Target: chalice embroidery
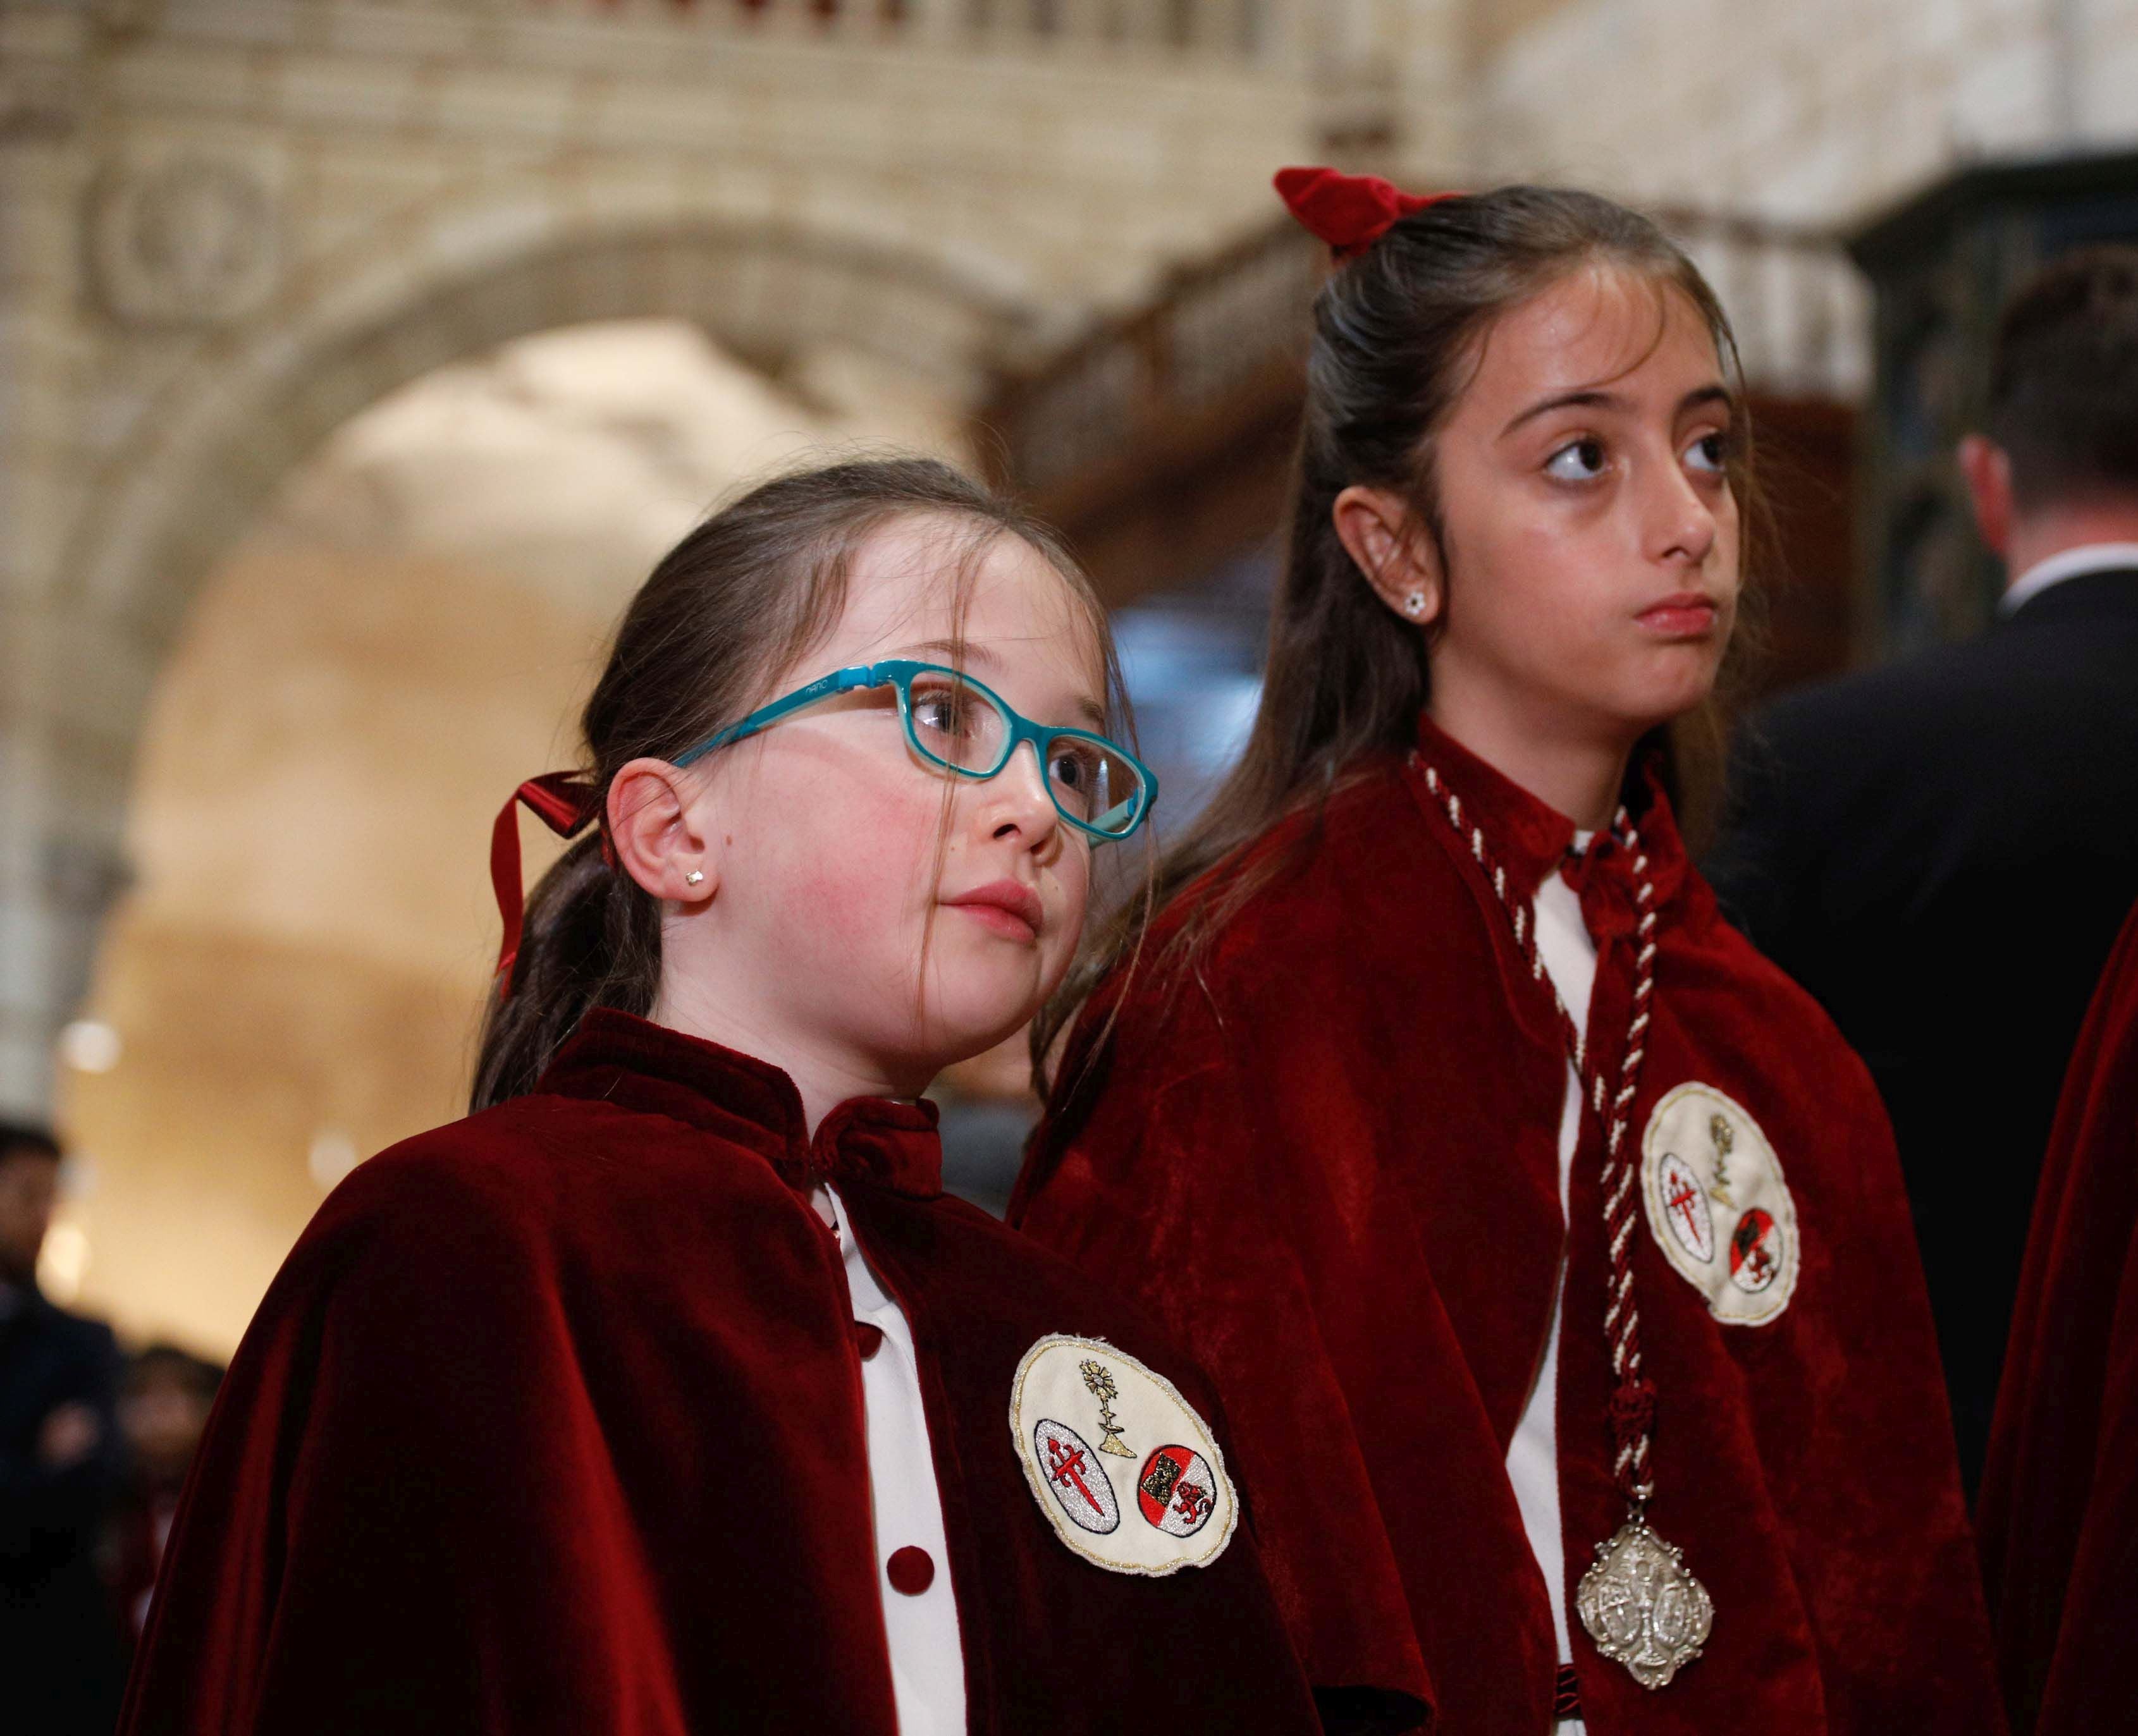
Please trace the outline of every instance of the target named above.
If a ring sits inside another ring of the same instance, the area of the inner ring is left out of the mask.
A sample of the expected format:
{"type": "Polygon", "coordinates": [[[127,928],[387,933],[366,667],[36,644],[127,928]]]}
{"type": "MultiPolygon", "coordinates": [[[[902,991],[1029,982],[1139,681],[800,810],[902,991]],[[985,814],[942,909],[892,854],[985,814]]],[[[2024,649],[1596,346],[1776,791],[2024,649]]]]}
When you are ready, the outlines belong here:
{"type": "Polygon", "coordinates": [[[1727,1209],[1735,1210],[1735,1203],[1730,1195],[1728,1160],[1734,1147],[1734,1132],[1726,1119],[1716,1114],[1710,1119],[1710,1134],[1715,1153],[1712,1197],[1727,1209]]]}
{"type": "Polygon", "coordinates": [[[1682,1564],[1682,1553],[1638,1518],[1630,1520],[1607,1543],[1597,1544],[1595,1561],[1579,1581],[1575,1603],[1584,1627],[1604,1656],[1620,1663],[1645,1687],[1655,1690],[1666,1685],[1681,1668],[1698,1657],[1711,1628],[1713,1606],[1709,1592],[1682,1564]]]}
{"type": "Polygon", "coordinates": [[[1099,1401],[1100,1421],[1104,1436],[1098,1449],[1101,1453],[1134,1459],[1136,1454],[1120,1440],[1121,1425],[1117,1421],[1111,1407],[1119,1393],[1114,1378],[1104,1365],[1095,1360],[1086,1360],[1078,1365],[1086,1389],[1099,1401]]]}

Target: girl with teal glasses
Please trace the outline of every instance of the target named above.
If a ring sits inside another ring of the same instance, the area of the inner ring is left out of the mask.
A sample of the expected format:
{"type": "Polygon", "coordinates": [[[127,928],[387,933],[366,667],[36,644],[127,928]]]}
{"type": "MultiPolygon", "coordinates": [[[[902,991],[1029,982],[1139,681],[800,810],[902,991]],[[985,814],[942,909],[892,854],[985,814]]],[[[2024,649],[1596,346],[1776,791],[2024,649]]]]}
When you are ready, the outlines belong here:
{"type": "Polygon", "coordinates": [[[806,1730],[894,1733],[1319,1729],[1229,1472],[1214,1399],[1190,1359],[1106,1292],[942,1189],[930,1080],[1023,1027],[1062,980],[1079,938],[1096,851],[1143,826],[1157,787],[1128,748],[1104,610],[1061,545],[1017,511],[937,463],[902,461],[840,465],[760,486],[690,533],[633,601],[585,713],[583,767],[524,784],[500,819],[492,854],[506,940],[476,1062],[471,1114],[365,1163],[329,1198],[279,1276],[236,1358],[176,1525],[124,1728],[134,1732],[476,1732],[524,1736],[806,1730]],[[520,906],[515,803],[577,840],[520,906]]]}

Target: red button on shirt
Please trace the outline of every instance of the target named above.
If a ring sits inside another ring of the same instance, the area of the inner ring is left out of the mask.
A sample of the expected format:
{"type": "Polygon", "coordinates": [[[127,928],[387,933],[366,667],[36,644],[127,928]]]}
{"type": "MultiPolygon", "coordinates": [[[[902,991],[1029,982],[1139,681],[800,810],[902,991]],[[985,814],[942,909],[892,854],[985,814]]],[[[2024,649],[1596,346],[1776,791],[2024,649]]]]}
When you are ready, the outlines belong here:
{"type": "Polygon", "coordinates": [[[936,1571],[932,1558],[925,1550],[915,1546],[905,1546],[892,1553],[886,1563],[886,1574],[893,1588],[907,1596],[918,1596],[930,1587],[936,1571]]]}

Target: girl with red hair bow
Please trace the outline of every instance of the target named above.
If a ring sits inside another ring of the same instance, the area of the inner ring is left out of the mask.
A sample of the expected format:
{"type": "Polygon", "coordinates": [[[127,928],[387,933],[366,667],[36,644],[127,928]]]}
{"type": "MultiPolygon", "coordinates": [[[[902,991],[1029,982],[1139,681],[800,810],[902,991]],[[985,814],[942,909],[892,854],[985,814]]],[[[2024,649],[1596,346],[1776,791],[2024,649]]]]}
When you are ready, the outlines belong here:
{"type": "Polygon", "coordinates": [[[1051,1101],[1012,1218],[1093,1272],[1135,1289],[1218,1374],[1257,1504],[1271,1578],[1331,1724],[1369,1728],[1433,1704],[1447,1732],[1993,1732],[1999,1727],[1985,1626],[1926,1301],[1889,1128],[1867,1073],[1818,1008],[1723,922],[1679,831],[1714,740],[1710,701],[1741,631],[1752,501],[1743,392],[1723,311],[1694,266],[1649,222],[1600,197],[1528,187],[1425,200],[1325,170],[1287,170],[1279,188],[1340,261],[1316,300],[1295,500],[1260,709],[1245,758],[1076,984],[1051,1101]]]}
{"type": "Polygon", "coordinates": [[[842,464],[768,482],[691,531],[634,598],[584,715],[587,773],[531,780],[515,797],[578,841],[542,878],[522,921],[510,803],[495,838],[506,953],[477,1059],[471,1114],[364,1163],[326,1201],[280,1273],[234,1358],[176,1519],[125,1715],[133,1736],[703,1736],[725,1731],[923,1736],[1179,1729],[1307,1736],[1316,1714],[1261,1571],[1205,1383],[1133,1308],[943,1189],[930,1079],[1018,1030],[1062,977],[1079,934],[1096,847],[1138,829],[1155,786],[1112,732],[1120,698],[1104,612],[1073,560],[1031,519],[941,465],[920,460],[842,464]]]}

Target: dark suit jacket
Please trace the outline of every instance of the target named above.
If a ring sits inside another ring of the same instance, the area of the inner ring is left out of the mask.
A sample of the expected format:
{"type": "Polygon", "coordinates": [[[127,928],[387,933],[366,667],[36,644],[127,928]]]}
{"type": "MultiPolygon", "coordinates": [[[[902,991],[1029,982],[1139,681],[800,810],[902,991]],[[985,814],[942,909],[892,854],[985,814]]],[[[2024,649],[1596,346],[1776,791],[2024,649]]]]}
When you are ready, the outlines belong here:
{"type": "Polygon", "coordinates": [[[120,1450],[115,1412],[119,1355],[109,1327],[65,1312],[32,1290],[21,1295],[0,1323],[0,1729],[56,1736],[108,1736],[116,1720],[124,1665],[121,1634],[97,1571],[95,1553],[120,1450]],[[101,1427],[98,1446],[85,1457],[56,1470],[40,1462],[37,1438],[51,1412],[72,1402],[88,1406],[101,1427]]]}
{"type": "Polygon", "coordinates": [[[1973,1488],[1986,1442],[2038,1175],[2063,1075],[2095,983],[2138,886],[2138,570],[2077,575],[2038,593],[1980,639],[1779,699],[1746,724],[1733,759],[1733,819],[1711,869],[1725,908],[1759,947],[1818,998],[1867,1063],[1887,1105],[1898,1140],[1954,1407],[1964,1476],[1973,1488]]]}

